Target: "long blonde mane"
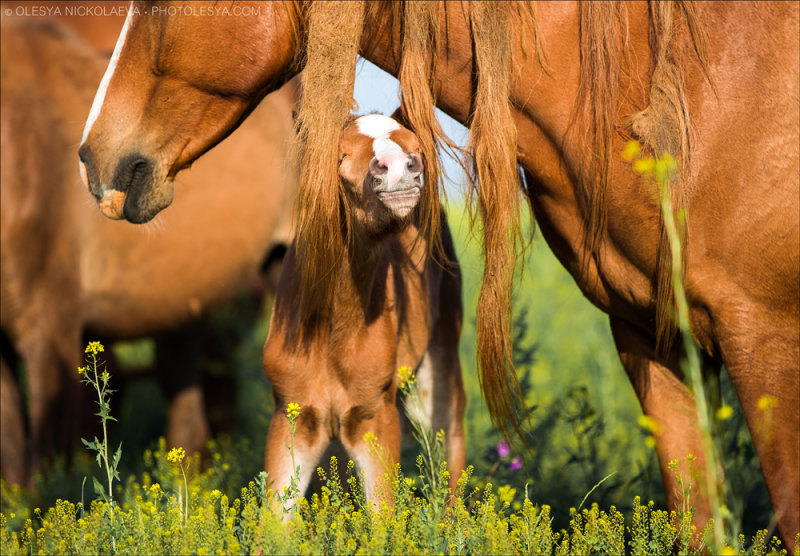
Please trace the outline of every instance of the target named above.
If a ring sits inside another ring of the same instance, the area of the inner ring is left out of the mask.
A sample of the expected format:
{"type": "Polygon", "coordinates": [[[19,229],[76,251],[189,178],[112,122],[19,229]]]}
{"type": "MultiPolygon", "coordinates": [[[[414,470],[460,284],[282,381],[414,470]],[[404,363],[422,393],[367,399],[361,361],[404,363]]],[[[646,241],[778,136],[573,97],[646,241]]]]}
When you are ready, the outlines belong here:
{"type": "MultiPolygon", "coordinates": [[[[349,225],[337,174],[337,150],[342,129],[351,109],[356,57],[365,32],[364,21],[381,22],[380,32],[400,37],[402,112],[407,124],[420,138],[426,166],[426,186],[419,212],[422,234],[435,252],[439,247],[441,176],[437,146],[448,143],[433,114],[436,98],[434,87],[440,40],[443,9],[466,9],[473,56],[473,90],[469,126],[471,139],[467,148],[472,190],[477,199],[484,237],[485,270],[477,311],[479,377],[493,420],[506,433],[520,430],[522,399],[512,360],[511,289],[520,237],[516,131],[509,99],[512,65],[512,40],[522,40],[535,49],[523,48],[523,56],[535,55],[540,64],[545,62],[535,3],[510,1],[502,3],[471,2],[462,7],[433,2],[312,2],[298,21],[304,40],[305,94],[299,117],[299,135],[304,148],[302,178],[298,202],[297,246],[303,319],[309,326],[330,307],[331,272],[344,253],[339,231],[348,238],[349,225]]],[[[590,209],[584,231],[588,258],[597,250],[597,242],[605,225],[605,193],[608,186],[613,135],[618,127],[619,73],[627,52],[619,15],[624,8],[621,2],[580,3],[580,92],[576,112],[586,107],[590,116],[586,128],[588,161],[579,179],[579,194],[590,209]]],[[[686,175],[690,162],[690,122],[682,74],[675,53],[673,35],[679,21],[685,21],[702,64],[704,39],[692,2],[651,1],[649,8],[653,66],[648,107],[625,121],[628,133],[639,138],[652,153],[672,152],[686,175]]],[[[668,263],[660,263],[654,291],[658,307],[658,338],[663,342],[670,338],[668,263]]],[[[682,206],[681,186],[675,188],[675,207],[682,206]]],[[[660,258],[667,259],[663,244],[659,251],[660,258]]]]}

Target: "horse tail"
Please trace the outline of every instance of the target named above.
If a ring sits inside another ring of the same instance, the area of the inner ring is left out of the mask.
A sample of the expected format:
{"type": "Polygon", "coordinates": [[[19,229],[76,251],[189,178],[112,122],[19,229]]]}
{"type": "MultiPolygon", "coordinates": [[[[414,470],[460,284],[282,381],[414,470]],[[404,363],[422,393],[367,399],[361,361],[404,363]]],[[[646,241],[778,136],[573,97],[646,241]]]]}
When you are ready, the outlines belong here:
{"type": "Polygon", "coordinates": [[[435,100],[434,89],[440,29],[439,18],[439,4],[431,2],[408,1],[403,3],[402,56],[398,77],[401,85],[401,112],[406,124],[418,136],[425,165],[425,185],[418,211],[422,237],[426,238],[428,247],[442,263],[447,263],[439,231],[442,216],[440,198],[444,191],[442,186],[440,157],[437,148],[437,143],[450,144],[435,115],[435,100]]]}
{"type": "Polygon", "coordinates": [[[509,101],[511,57],[511,39],[509,31],[509,12],[492,4],[477,2],[471,5],[470,22],[473,39],[473,64],[476,70],[476,78],[470,127],[471,179],[473,192],[477,190],[479,210],[483,225],[485,270],[477,307],[477,329],[478,371],[481,387],[494,424],[510,439],[512,430],[522,438],[520,408],[524,408],[524,399],[517,379],[512,356],[512,318],[511,287],[513,282],[517,248],[521,239],[519,216],[520,185],[516,159],[517,132],[509,101]]]}
{"type": "Polygon", "coordinates": [[[297,120],[298,138],[302,151],[301,179],[297,199],[296,245],[298,265],[297,269],[304,329],[310,329],[330,307],[334,276],[333,269],[338,268],[344,253],[344,240],[350,236],[349,210],[341,210],[344,197],[338,171],[339,147],[342,133],[352,108],[356,61],[363,27],[364,2],[314,2],[309,9],[303,79],[303,95],[297,120]]]}

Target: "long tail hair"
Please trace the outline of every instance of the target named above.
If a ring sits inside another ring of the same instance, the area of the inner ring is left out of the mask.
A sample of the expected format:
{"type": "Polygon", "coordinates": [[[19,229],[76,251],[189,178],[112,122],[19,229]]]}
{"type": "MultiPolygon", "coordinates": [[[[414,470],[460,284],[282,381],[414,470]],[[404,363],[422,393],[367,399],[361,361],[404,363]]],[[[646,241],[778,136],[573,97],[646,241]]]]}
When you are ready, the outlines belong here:
{"type": "Polygon", "coordinates": [[[340,140],[352,106],[356,64],[364,18],[364,1],[315,1],[309,6],[306,18],[305,57],[303,63],[303,93],[296,124],[302,160],[301,180],[297,198],[297,222],[296,233],[297,267],[303,328],[307,330],[329,310],[335,274],[344,252],[343,236],[349,238],[349,211],[341,208],[346,199],[342,193],[338,170],[340,140]]]}

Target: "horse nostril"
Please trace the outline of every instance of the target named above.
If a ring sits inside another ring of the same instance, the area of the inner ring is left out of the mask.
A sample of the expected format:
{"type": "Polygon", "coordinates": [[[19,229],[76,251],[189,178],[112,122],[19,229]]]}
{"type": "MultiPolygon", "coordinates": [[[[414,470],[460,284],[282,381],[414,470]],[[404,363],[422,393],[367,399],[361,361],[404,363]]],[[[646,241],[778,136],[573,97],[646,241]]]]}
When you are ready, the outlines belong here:
{"type": "Polygon", "coordinates": [[[422,162],[420,157],[416,154],[409,154],[409,160],[407,164],[407,169],[412,173],[422,173],[422,162]]]}
{"type": "Polygon", "coordinates": [[[79,149],[78,153],[80,162],[86,164],[86,161],[88,157],[88,152],[89,148],[87,144],[83,144],[79,149]]]}
{"type": "Polygon", "coordinates": [[[369,164],[369,171],[371,175],[383,174],[388,171],[388,167],[381,161],[377,158],[373,158],[369,164]]]}

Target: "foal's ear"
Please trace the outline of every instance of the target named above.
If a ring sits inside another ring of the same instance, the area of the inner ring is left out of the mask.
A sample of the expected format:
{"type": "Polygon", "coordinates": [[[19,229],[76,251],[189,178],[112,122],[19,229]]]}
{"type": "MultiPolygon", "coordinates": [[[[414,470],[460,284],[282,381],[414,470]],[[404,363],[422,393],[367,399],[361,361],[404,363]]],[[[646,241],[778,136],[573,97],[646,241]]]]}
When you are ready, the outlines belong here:
{"type": "Polygon", "coordinates": [[[391,117],[404,127],[411,130],[410,124],[409,123],[402,108],[403,107],[399,107],[392,113],[391,117]]]}

